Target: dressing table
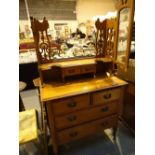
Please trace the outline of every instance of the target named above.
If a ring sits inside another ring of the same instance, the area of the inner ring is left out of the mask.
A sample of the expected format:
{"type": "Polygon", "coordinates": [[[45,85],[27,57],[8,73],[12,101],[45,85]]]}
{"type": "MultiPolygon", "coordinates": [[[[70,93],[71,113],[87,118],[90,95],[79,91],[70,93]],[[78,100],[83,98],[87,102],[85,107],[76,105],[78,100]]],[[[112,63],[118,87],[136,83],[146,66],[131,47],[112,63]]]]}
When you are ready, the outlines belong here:
{"type": "MultiPolygon", "coordinates": [[[[59,153],[59,146],[85,137],[100,132],[108,128],[113,128],[114,141],[116,139],[116,135],[118,120],[122,113],[123,109],[123,98],[125,89],[128,83],[115,76],[111,75],[108,77],[104,75],[108,71],[112,71],[114,63],[118,63],[119,55],[123,52],[118,53],[116,43],[120,40],[118,36],[119,31],[118,26],[119,22],[118,19],[102,21],[101,23],[98,19],[95,24],[97,29],[96,48],[96,56],[86,59],[81,59],[63,60],[55,61],[50,59],[53,52],[54,52],[50,45],[47,33],[48,26],[48,22],[45,17],[42,23],[31,17],[31,26],[33,33],[36,48],[38,63],[38,69],[40,77],[39,89],[43,116],[43,128],[46,133],[46,126],[49,126],[52,142],[53,150],[56,155],[59,153]],[[107,70],[100,69],[100,64],[103,68],[107,65],[107,70]],[[66,80],[66,77],[70,77],[70,80],[66,80]],[[76,78],[79,74],[81,78],[76,78]],[[94,76],[89,76],[91,73],[94,76]],[[87,74],[89,77],[85,78],[87,74]]],[[[124,5],[134,1],[129,0],[122,3],[124,5]]]]}

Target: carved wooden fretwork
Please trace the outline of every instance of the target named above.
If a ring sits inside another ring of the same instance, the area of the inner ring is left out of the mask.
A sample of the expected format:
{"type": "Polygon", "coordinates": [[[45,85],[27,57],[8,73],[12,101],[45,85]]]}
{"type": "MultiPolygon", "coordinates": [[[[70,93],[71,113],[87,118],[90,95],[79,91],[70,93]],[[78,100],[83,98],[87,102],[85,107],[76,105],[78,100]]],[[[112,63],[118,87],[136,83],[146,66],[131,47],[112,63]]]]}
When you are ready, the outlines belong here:
{"type": "Polygon", "coordinates": [[[116,37],[116,25],[117,27],[116,19],[109,19],[107,20],[106,21],[106,40],[105,53],[105,57],[109,57],[113,58],[114,56],[114,48],[116,37]]]}
{"type": "Polygon", "coordinates": [[[98,19],[95,24],[97,29],[96,40],[96,57],[113,57],[114,55],[114,46],[116,38],[116,30],[117,26],[116,19],[109,19],[105,20],[102,22],[101,23],[99,19],[98,19]]]}
{"type": "Polygon", "coordinates": [[[51,59],[53,51],[52,53],[52,50],[51,45],[47,32],[47,28],[48,30],[49,26],[48,22],[44,16],[43,21],[44,22],[40,22],[36,19],[32,17],[30,18],[31,20],[31,26],[33,33],[34,40],[36,48],[37,57],[38,59],[38,63],[41,64],[53,61],[51,59]]]}
{"type": "Polygon", "coordinates": [[[106,26],[106,21],[100,22],[100,21],[98,18],[97,21],[95,23],[96,29],[97,27],[96,40],[96,57],[104,57],[105,55],[105,43],[106,29],[105,30],[106,26]]]}

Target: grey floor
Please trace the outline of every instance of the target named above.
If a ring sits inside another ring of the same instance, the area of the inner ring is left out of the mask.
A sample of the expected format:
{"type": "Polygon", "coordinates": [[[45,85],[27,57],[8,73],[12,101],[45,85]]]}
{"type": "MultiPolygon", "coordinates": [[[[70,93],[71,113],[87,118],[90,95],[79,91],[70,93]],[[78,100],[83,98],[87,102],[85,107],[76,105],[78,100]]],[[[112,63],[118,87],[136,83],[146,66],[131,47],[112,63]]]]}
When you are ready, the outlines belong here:
{"type": "MultiPolygon", "coordinates": [[[[135,153],[135,139],[131,132],[120,122],[119,121],[119,126],[117,134],[117,138],[116,143],[113,142],[112,137],[112,132],[110,128],[106,130],[102,133],[82,139],[72,143],[64,145],[60,147],[60,155],[134,155],[135,153]]],[[[35,108],[38,112],[39,124],[40,127],[40,116],[41,118],[40,111],[40,105],[38,95],[38,90],[36,89],[31,89],[33,90],[28,90],[21,92],[21,96],[25,107],[27,109],[35,108]]],[[[21,147],[20,148],[20,155],[41,155],[39,148],[32,142],[21,147]]],[[[53,155],[52,147],[51,144],[51,140],[49,140],[49,145],[48,147],[49,151],[49,155],[53,155]]]]}

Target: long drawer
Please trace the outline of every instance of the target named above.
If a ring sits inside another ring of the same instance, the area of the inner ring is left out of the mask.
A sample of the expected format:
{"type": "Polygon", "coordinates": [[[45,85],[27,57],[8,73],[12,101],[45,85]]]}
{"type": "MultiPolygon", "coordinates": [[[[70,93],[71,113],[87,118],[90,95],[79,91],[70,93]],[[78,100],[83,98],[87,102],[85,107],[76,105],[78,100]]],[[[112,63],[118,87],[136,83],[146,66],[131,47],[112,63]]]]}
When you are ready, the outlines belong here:
{"type": "Polygon", "coordinates": [[[117,113],[117,106],[118,108],[117,102],[110,102],[112,103],[105,104],[101,106],[90,108],[76,112],[61,116],[59,116],[55,117],[56,128],[59,130],[59,129],[63,129],[67,127],[69,127],[80,124],[81,123],[86,122],[92,120],[93,120],[116,113],[117,113]]]}
{"type": "Polygon", "coordinates": [[[96,105],[97,105],[109,102],[110,101],[116,100],[120,98],[121,89],[119,88],[115,88],[113,89],[102,91],[97,92],[93,94],[93,104],[96,105]]]}
{"type": "Polygon", "coordinates": [[[107,128],[111,127],[117,123],[117,115],[112,115],[112,116],[102,119],[95,121],[93,121],[89,123],[84,124],[84,125],[77,126],[72,128],[66,129],[62,131],[58,132],[57,136],[59,145],[75,140],[79,139],[83,137],[94,133],[107,128]]]}
{"type": "Polygon", "coordinates": [[[81,95],[67,98],[58,100],[52,102],[53,110],[55,115],[67,114],[71,112],[75,112],[74,111],[88,107],[90,102],[90,98],[89,94],[84,94],[86,95],[81,95]]]}

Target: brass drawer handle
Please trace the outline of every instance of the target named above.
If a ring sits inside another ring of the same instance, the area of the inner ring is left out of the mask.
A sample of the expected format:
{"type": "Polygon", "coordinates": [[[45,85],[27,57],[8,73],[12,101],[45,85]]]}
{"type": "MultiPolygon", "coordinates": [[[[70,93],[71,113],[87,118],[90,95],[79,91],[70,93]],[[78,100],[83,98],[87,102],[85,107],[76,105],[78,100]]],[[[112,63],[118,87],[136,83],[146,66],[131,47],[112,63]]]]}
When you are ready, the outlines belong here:
{"type": "Polygon", "coordinates": [[[67,117],[67,119],[71,122],[76,120],[78,118],[75,116],[76,115],[67,117]]]}
{"type": "Polygon", "coordinates": [[[101,109],[102,112],[107,112],[109,109],[109,107],[107,106],[101,109]]]}
{"type": "Polygon", "coordinates": [[[112,95],[110,94],[104,94],[103,98],[106,99],[110,99],[112,95]]]}
{"type": "Polygon", "coordinates": [[[108,124],[108,122],[106,121],[104,122],[103,123],[102,121],[101,126],[107,126],[108,124]]]}
{"type": "Polygon", "coordinates": [[[76,107],[76,102],[71,102],[66,105],[70,108],[76,107]]]}
{"type": "Polygon", "coordinates": [[[70,135],[68,136],[72,137],[76,137],[78,134],[78,132],[76,131],[68,134],[70,135]]]}

